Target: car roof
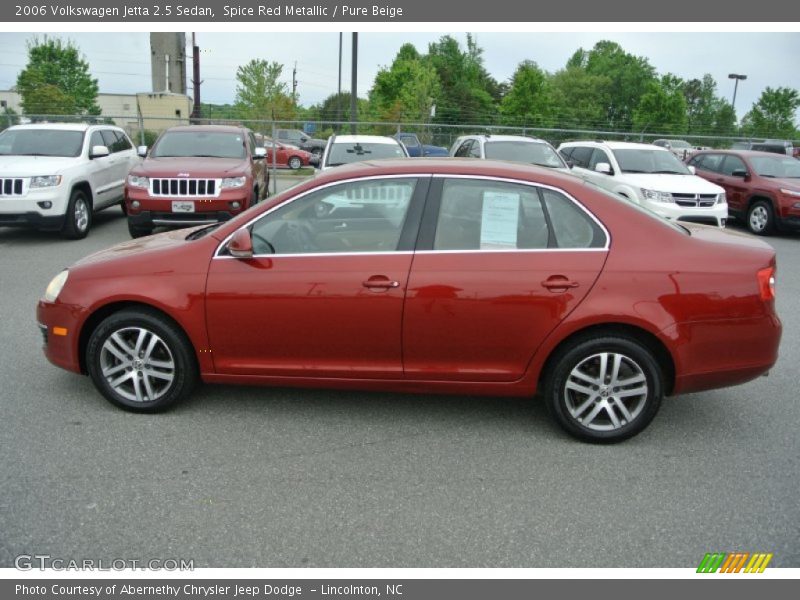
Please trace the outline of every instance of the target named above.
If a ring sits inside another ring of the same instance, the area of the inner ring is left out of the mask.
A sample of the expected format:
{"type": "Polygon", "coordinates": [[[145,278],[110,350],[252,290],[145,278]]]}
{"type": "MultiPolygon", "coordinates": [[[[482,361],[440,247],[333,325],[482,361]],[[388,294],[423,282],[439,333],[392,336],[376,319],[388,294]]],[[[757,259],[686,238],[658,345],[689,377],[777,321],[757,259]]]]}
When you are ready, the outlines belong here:
{"type": "Polygon", "coordinates": [[[711,149],[707,150],[702,150],[692,154],[692,158],[707,154],[720,154],[741,156],[746,158],[753,157],[777,157],[792,158],[789,155],[780,153],[741,149],[711,149]]]}
{"type": "Polygon", "coordinates": [[[217,132],[240,133],[247,128],[243,126],[223,125],[181,125],[179,126],[173,126],[166,130],[170,132],[217,132]]]}
{"type": "Polygon", "coordinates": [[[652,150],[668,152],[669,151],[664,148],[652,145],[654,144],[616,141],[590,140],[586,140],[582,141],[576,141],[566,142],[561,145],[565,147],[576,146],[581,146],[600,147],[604,146],[610,149],[652,150]]]}
{"type": "Polygon", "coordinates": [[[119,127],[112,125],[95,124],[75,123],[37,123],[33,124],[26,124],[14,125],[8,129],[33,129],[52,130],[75,131],[86,131],[92,127],[99,127],[119,129],[119,127]]]}
{"type": "Polygon", "coordinates": [[[394,138],[386,136],[368,135],[337,135],[333,141],[333,143],[370,143],[396,145],[400,143],[394,138]]]}
{"type": "Polygon", "coordinates": [[[517,141],[535,143],[547,143],[546,141],[540,138],[536,138],[531,136],[517,135],[506,135],[484,134],[471,134],[458,139],[482,139],[486,142],[498,142],[517,141]]]}

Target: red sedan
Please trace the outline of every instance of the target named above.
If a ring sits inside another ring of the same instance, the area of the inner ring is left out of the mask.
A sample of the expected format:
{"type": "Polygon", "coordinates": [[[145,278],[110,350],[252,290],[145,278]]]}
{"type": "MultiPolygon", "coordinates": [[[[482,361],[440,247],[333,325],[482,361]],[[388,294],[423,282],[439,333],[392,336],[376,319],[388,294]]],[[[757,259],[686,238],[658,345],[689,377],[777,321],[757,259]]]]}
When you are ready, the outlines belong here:
{"type": "Polygon", "coordinates": [[[268,168],[274,164],[278,167],[288,168],[295,170],[305,166],[309,166],[312,154],[296,147],[265,139],[264,142],[264,147],[267,153],[266,159],[268,168]],[[272,158],[275,154],[275,159],[272,158]]]}
{"type": "Polygon", "coordinates": [[[90,376],[101,393],[113,403],[130,410],[155,412],[189,396],[197,381],[387,391],[532,396],[539,392],[561,427],[583,440],[606,442],[622,440],[638,433],[652,421],[664,396],[743,383],[767,372],[776,361],[782,326],[775,312],[775,252],[758,238],[698,225],[671,223],[567,175],[523,165],[490,161],[422,159],[378,161],[341,167],[295,187],[225,223],[134,240],[86,258],[54,277],[36,312],[50,362],[90,376]]]}

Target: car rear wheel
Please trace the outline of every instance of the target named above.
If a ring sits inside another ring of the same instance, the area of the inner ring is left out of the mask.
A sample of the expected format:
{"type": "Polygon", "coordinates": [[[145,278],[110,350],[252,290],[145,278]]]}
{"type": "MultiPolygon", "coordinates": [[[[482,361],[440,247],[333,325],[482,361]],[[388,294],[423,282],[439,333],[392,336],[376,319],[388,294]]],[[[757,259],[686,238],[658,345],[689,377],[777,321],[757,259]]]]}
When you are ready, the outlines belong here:
{"type": "Polygon", "coordinates": [[[78,188],[72,191],[67,208],[64,224],[62,230],[62,234],[69,239],[81,239],[86,237],[90,228],[92,219],[92,210],[91,205],[84,192],[78,188]]]}
{"type": "Polygon", "coordinates": [[[756,235],[768,235],[774,232],[774,216],[771,204],[764,200],[759,200],[752,204],[747,215],[747,225],[749,230],[756,235]]]}
{"type": "Polygon", "coordinates": [[[300,158],[295,156],[290,158],[288,162],[288,166],[293,170],[297,170],[301,168],[302,164],[302,162],[300,158]]]}
{"type": "Polygon", "coordinates": [[[107,318],[95,329],[88,342],[86,360],[89,375],[100,392],[113,404],[134,412],[153,412],[161,410],[187,397],[195,386],[198,378],[198,372],[192,348],[184,333],[167,319],[155,312],[143,309],[129,309],[115,313],[107,318]]]}
{"type": "Polygon", "coordinates": [[[544,394],[548,409],[562,428],[578,439],[598,443],[612,443],[622,441],[639,433],[652,421],[659,409],[663,393],[663,375],[651,351],[635,339],[610,335],[602,335],[594,337],[579,339],[565,347],[553,358],[544,387],[544,394]]]}

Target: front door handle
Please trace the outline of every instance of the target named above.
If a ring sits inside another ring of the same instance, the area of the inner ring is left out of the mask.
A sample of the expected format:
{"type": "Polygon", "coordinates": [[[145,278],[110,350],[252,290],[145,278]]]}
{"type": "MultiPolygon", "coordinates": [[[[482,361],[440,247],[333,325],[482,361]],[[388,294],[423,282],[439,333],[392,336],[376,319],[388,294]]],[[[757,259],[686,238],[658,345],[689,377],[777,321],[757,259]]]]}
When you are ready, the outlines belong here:
{"type": "Polygon", "coordinates": [[[556,291],[579,287],[579,283],[566,278],[565,276],[558,275],[556,276],[552,276],[541,283],[543,287],[551,291],[556,291]]]}
{"type": "Polygon", "coordinates": [[[399,287],[399,281],[390,280],[388,277],[376,275],[361,283],[365,288],[372,289],[391,289],[399,287]]]}

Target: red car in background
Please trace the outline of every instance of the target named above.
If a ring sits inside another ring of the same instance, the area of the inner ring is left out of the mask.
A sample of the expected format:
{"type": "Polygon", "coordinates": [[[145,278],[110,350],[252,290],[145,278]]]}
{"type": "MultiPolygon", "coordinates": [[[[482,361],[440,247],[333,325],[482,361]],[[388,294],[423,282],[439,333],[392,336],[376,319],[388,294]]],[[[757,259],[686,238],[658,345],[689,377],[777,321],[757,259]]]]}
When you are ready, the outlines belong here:
{"type": "Polygon", "coordinates": [[[637,434],[652,421],[664,396],[740,384],[766,373],[776,361],[782,326],[775,312],[775,251],[762,241],[743,234],[692,224],[675,224],[571,176],[549,169],[496,161],[421,158],[358,163],[329,170],[224,223],[135,240],[89,256],[53,278],[37,308],[47,359],[66,370],[87,374],[110,402],[132,411],[157,411],[189,396],[197,381],[265,385],[530,397],[539,392],[556,421],[573,436],[595,442],[615,442],[637,434]]]}
{"type": "Polygon", "coordinates": [[[768,235],[776,231],[791,230],[800,231],[800,160],[782,154],[744,150],[709,150],[696,153],[686,164],[695,168],[697,175],[721,186],[725,189],[730,214],[743,221],[751,232],[758,235],[768,235]]]}
{"type": "Polygon", "coordinates": [[[263,138],[262,144],[266,151],[266,163],[270,169],[274,163],[279,168],[289,168],[293,170],[297,170],[310,165],[313,154],[294,146],[274,141],[268,138],[263,138]]]}

